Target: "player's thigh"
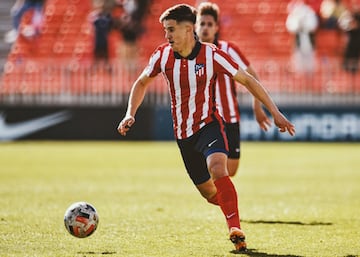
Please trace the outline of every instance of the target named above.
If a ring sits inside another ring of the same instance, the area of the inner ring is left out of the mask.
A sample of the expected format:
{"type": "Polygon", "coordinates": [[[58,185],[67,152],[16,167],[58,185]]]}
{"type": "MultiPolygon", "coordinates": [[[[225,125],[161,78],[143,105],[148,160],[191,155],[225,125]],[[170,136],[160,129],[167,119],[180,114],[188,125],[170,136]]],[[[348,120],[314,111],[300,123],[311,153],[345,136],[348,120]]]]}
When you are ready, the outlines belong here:
{"type": "Polygon", "coordinates": [[[177,142],[181,153],[182,158],[188,174],[195,185],[198,185],[203,183],[207,181],[211,178],[209,173],[208,170],[206,160],[203,154],[202,153],[197,151],[192,143],[187,140],[178,140],[177,142]]]}

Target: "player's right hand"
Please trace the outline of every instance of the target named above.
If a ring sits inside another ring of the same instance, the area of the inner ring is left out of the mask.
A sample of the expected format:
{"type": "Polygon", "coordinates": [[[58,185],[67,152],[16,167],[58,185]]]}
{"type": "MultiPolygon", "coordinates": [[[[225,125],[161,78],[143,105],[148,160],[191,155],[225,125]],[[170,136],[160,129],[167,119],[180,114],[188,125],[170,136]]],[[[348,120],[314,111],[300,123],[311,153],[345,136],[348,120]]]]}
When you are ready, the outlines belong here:
{"type": "Polygon", "coordinates": [[[128,115],[123,118],[123,119],[119,124],[117,129],[120,134],[124,136],[126,136],[126,133],[130,130],[131,126],[135,123],[135,118],[132,116],[128,115]]]}
{"type": "Polygon", "coordinates": [[[266,114],[262,107],[257,107],[253,109],[255,116],[255,117],[261,129],[265,131],[269,131],[268,130],[271,126],[271,121],[267,115],[266,114]]]}

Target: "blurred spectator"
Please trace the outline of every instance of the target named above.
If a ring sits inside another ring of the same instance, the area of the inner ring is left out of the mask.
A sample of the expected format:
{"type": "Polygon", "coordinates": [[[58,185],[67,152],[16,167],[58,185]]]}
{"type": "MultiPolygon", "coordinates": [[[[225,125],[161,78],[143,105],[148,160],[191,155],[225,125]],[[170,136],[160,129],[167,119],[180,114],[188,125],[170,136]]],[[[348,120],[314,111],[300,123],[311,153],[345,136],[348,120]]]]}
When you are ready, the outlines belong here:
{"type": "Polygon", "coordinates": [[[308,0],[306,1],[307,5],[308,5],[315,11],[316,15],[320,18],[320,8],[323,1],[324,0],[308,0]]]}
{"type": "Polygon", "coordinates": [[[338,24],[338,20],[341,15],[346,11],[346,7],[343,4],[341,0],[323,0],[320,7],[321,25],[322,29],[339,29],[338,24]]]}
{"type": "Polygon", "coordinates": [[[289,32],[295,35],[295,44],[293,56],[293,63],[296,71],[301,72],[311,73],[315,68],[315,32],[318,27],[319,22],[316,14],[314,10],[308,5],[306,1],[302,0],[294,0],[289,3],[288,8],[288,16],[286,22],[286,27],[289,32]]]}
{"type": "Polygon", "coordinates": [[[94,10],[92,13],[92,18],[95,31],[95,37],[94,56],[96,61],[104,61],[106,64],[109,60],[109,44],[108,40],[109,34],[113,26],[113,20],[112,22],[111,12],[113,7],[112,0],[98,0],[94,2],[94,10]]]}
{"type": "Polygon", "coordinates": [[[147,12],[151,0],[115,0],[115,2],[118,7],[122,7],[123,11],[120,17],[116,18],[115,25],[116,27],[121,33],[124,41],[122,47],[121,46],[120,58],[131,62],[137,58],[138,52],[138,48],[136,42],[139,36],[143,33],[144,29],[142,23],[145,16],[147,12]]]}
{"type": "Polygon", "coordinates": [[[14,43],[19,33],[22,33],[26,37],[31,38],[35,36],[35,35],[39,33],[42,17],[42,10],[45,0],[17,0],[13,6],[10,11],[13,21],[13,29],[5,34],[4,41],[8,43],[14,43]],[[21,20],[24,14],[30,9],[34,9],[34,13],[32,23],[31,25],[25,27],[22,31],[18,31],[20,26],[21,20]]]}
{"type": "Polygon", "coordinates": [[[149,0],[122,0],[122,5],[124,10],[124,14],[121,21],[121,30],[123,34],[124,40],[128,42],[135,42],[137,39],[143,32],[142,20],[146,13],[147,9],[149,5],[149,0]]]}
{"type": "Polygon", "coordinates": [[[360,4],[354,4],[352,10],[353,11],[347,11],[342,14],[339,18],[339,27],[347,33],[347,43],[345,47],[344,55],[344,59],[343,66],[345,70],[352,73],[356,73],[359,69],[360,47],[360,4]]]}

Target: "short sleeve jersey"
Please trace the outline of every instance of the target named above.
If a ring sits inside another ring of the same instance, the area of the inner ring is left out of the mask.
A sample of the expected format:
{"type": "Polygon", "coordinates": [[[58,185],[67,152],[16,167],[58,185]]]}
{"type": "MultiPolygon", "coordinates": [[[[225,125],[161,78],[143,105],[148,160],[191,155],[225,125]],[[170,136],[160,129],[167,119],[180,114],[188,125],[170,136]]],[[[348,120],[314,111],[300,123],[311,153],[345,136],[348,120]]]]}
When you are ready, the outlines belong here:
{"type": "Polygon", "coordinates": [[[202,43],[196,40],[196,44],[190,55],[186,58],[181,57],[177,52],[174,52],[169,44],[164,44],[158,47],[150,58],[149,63],[144,72],[150,77],[153,77],[160,73],[164,75],[168,85],[171,99],[171,110],[173,121],[174,136],[178,139],[183,139],[188,138],[215,119],[221,119],[215,105],[215,84],[217,75],[223,73],[231,77],[235,75],[238,69],[238,65],[229,55],[222,51],[212,44],[202,43]]]}
{"type": "MultiPolygon", "coordinates": [[[[220,114],[223,118],[226,123],[235,123],[240,121],[240,115],[238,103],[237,98],[236,88],[236,84],[234,80],[230,77],[225,74],[218,75],[216,90],[216,100],[220,114]]],[[[234,61],[245,71],[250,64],[250,63],[237,46],[234,43],[221,40],[217,42],[217,46],[222,50],[229,54],[234,61]]]]}

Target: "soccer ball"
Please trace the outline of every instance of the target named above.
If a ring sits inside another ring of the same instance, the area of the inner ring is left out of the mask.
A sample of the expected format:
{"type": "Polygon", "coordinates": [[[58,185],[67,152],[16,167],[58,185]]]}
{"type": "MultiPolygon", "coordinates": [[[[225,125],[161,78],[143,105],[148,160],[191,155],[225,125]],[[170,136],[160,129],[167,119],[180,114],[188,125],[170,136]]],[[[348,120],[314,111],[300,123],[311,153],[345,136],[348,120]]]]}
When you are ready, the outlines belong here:
{"type": "Polygon", "coordinates": [[[99,219],[96,209],[90,204],[86,202],[76,202],[71,205],[66,211],[64,217],[64,223],[67,230],[70,234],[76,237],[80,238],[84,238],[90,236],[96,230],[98,225],[99,219]]]}

